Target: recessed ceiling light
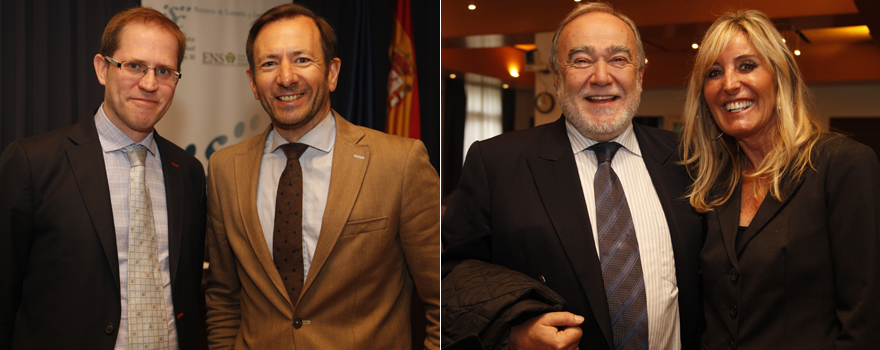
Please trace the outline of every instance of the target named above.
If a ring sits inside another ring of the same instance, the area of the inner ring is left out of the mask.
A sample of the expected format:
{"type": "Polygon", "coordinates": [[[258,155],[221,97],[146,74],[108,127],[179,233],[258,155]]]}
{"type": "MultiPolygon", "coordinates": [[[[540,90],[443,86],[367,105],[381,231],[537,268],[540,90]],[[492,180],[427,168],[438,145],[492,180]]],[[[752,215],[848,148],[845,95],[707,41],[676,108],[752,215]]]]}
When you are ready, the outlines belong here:
{"type": "Polygon", "coordinates": [[[457,75],[453,73],[454,74],[451,74],[449,75],[450,79],[454,79],[458,76],[457,75]]]}
{"type": "Polygon", "coordinates": [[[508,84],[504,84],[502,85],[503,89],[508,89],[509,87],[509,85],[508,84]]]}
{"type": "Polygon", "coordinates": [[[694,49],[698,49],[699,48],[699,44],[695,43],[694,43],[690,46],[694,49]]]}
{"type": "Polygon", "coordinates": [[[473,4],[469,4],[468,9],[471,10],[475,10],[476,6],[473,4]]]}
{"type": "Polygon", "coordinates": [[[794,54],[795,56],[799,56],[801,55],[801,51],[799,50],[794,50],[794,54]]]}

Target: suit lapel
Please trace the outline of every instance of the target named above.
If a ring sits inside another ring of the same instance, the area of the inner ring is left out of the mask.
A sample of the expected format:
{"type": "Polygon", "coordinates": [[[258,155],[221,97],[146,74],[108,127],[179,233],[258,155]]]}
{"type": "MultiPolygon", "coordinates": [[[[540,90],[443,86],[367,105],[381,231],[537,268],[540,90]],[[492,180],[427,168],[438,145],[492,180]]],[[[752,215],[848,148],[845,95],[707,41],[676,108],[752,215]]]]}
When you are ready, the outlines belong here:
{"type": "Polygon", "coordinates": [[[362,185],[367,167],[370,161],[370,146],[358,144],[365,134],[360,130],[333,111],[336,122],[337,131],[334,146],[331,175],[327,202],[322,222],[322,227],[311,264],[309,272],[303,287],[303,295],[307,292],[329,257],[349,217],[362,185]]]}
{"type": "Polygon", "coordinates": [[[738,268],[738,260],[735,247],[736,243],[736,237],[738,233],[741,202],[741,187],[737,184],[731,197],[724,203],[715,208],[718,218],[717,222],[720,227],[718,228],[722,234],[722,239],[730,261],[732,265],[738,268]]]}
{"type": "Polygon", "coordinates": [[[94,122],[94,118],[83,118],[68,136],[72,143],[67,149],[67,156],[77,184],[98,237],[102,245],[118,291],[120,283],[118,257],[114,221],[109,189],[102,149],[94,122]]]}
{"type": "Polygon", "coordinates": [[[166,150],[170,149],[170,142],[166,140],[154,132],[154,138],[160,153],[165,189],[167,212],[168,236],[170,267],[170,277],[172,286],[176,285],[175,280],[180,254],[180,249],[183,230],[183,213],[192,213],[185,208],[183,203],[184,189],[184,177],[179,167],[172,165],[181,163],[181,161],[173,158],[172,152],[166,150]]]}
{"type": "MultiPolygon", "coordinates": [[[[748,227],[744,233],[742,239],[742,245],[736,249],[737,256],[741,255],[750,240],[751,241],[769,223],[792,197],[797,191],[803,183],[808,174],[806,173],[798,178],[796,182],[784,186],[781,191],[784,200],[780,202],[774,198],[768,193],[748,227]]],[[[738,202],[740,198],[739,194],[735,194],[738,202]]],[[[740,185],[736,187],[740,190],[740,185]]],[[[739,208],[738,204],[735,208],[739,208]]]]}
{"type": "Polygon", "coordinates": [[[602,275],[586,206],[581,188],[580,178],[566,131],[564,119],[560,118],[548,131],[548,135],[539,139],[548,141],[538,146],[536,153],[526,156],[526,160],[532,173],[541,200],[560,241],[586,295],[591,308],[602,332],[609,343],[613,340],[608,305],[604,287],[596,288],[596,286],[604,286],[602,275]]]}
{"type": "Polygon", "coordinates": [[[262,157],[267,137],[272,130],[270,125],[261,137],[248,140],[246,147],[243,151],[235,155],[234,161],[235,177],[235,190],[237,194],[238,202],[245,234],[255,254],[269,277],[281,295],[289,302],[291,301],[281,278],[274,263],[265,238],[257,209],[257,201],[258,184],[262,157]]]}

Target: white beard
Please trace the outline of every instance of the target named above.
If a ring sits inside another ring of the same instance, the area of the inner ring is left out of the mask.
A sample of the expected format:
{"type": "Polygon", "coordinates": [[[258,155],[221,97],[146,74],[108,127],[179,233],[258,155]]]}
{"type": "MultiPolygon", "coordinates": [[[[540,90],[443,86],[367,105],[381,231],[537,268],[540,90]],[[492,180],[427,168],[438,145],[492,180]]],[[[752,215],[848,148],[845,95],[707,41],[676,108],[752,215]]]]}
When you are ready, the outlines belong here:
{"type": "Polygon", "coordinates": [[[591,106],[578,94],[567,93],[562,82],[557,90],[557,96],[560,102],[560,106],[565,116],[566,120],[570,123],[584,136],[597,141],[608,141],[596,139],[602,135],[610,135],[610,139],[622,133],[628,126],[638,109],[640,102],[641,82],[638,83],[634,96],[626,95],[627,100],[624,106],[609,106],[605,107],[591,106]],[[601,116],[614,116],[610,120],[606,118],[595,118],[601,116]]]}

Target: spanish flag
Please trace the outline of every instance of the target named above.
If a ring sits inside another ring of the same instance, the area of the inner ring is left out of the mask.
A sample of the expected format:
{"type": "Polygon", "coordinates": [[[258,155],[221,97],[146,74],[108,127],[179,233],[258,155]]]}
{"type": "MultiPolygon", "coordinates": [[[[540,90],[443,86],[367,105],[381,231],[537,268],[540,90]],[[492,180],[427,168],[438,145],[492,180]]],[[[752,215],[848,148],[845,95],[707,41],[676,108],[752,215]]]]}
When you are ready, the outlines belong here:
{"type": "Polygon", "coordinates": [[[390,68],[388,83],[387,114],[386,132],[390,134],[419,139],[420,135],[420,118],[416,64],[411,21],[410,0],[398,0],[393,39],[389,48],[390,68]]]}

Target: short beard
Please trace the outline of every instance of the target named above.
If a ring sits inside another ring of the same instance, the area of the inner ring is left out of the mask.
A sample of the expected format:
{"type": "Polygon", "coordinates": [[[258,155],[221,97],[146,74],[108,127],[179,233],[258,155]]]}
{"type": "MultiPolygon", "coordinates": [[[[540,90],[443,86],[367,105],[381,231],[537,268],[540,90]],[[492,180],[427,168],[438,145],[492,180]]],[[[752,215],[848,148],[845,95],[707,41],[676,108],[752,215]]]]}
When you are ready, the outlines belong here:
{"type": "Polygon", "coordinates": [[[628,100],[622,109],[615,107],[593,107],[584,105],[577,93],[570,94],[565,91],[564,82],[561,82],[557,89],[557,97],[560,102],[560,106],[567,121],[584,136],[593,140],[603,142],[618,136],[627,128],[638,109],[640,102],[641,81],[635,89],[635,96],[629,96],[629,91],[626,91],[628,100]],[[602,121],[592,117],[616,114],[618,115],[611,121],[602,121]]]}

